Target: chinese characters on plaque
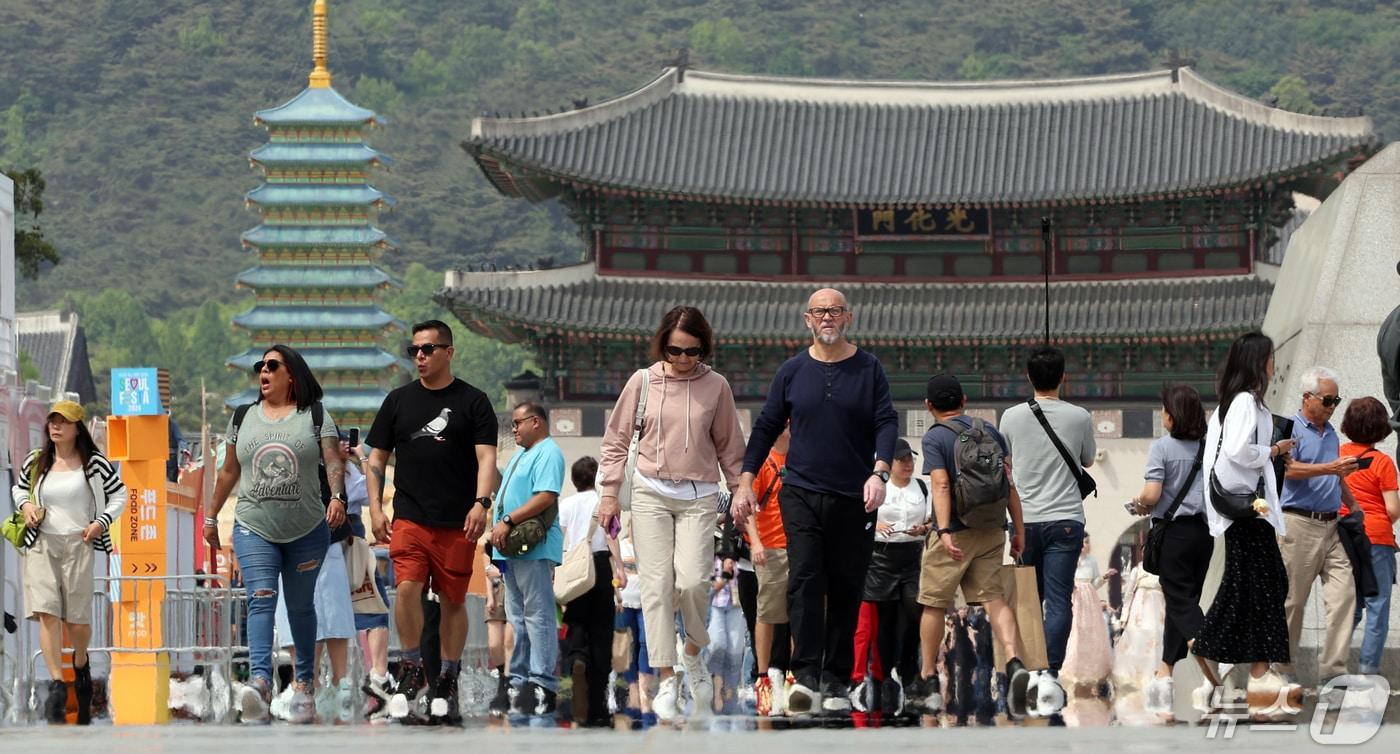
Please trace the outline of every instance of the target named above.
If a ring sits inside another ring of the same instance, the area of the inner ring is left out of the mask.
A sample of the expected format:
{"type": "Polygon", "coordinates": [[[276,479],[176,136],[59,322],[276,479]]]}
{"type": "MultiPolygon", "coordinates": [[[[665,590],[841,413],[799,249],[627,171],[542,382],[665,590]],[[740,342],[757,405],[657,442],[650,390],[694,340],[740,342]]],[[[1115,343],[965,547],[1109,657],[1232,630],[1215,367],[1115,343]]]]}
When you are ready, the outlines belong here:
{"type": "Polygon", "coordinates": [[[856,210],[856,236],[863,239],[889,239],[944,238],[955,239],[988,237],[990,233],[990,209],[983,207],[969,207],[955,205],[950,207],[881,208],[856,210]]]}

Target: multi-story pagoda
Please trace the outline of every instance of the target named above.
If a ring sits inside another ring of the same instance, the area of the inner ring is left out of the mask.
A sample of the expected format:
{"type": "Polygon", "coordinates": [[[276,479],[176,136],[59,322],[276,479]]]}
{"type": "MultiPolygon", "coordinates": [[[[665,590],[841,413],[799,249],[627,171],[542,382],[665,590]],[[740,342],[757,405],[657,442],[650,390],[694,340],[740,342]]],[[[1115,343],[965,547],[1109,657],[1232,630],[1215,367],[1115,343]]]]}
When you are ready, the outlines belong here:
{"type": "MultiPolygon", "coordinates": [[[[286,343],[301,352],[325,389],[324,405],[341,426],[368,425],[379,408],[390,384],[407,366],[384,347],[404,326],[380,307],[384,290],[400,284],[376,265],[381,253],[392,247],[389,237],[372,223],[378,211],[392,205],[395,200],[369,184],[369,169],[389,164],[389,159],[364,142],[368,130],[384,123],[375,113],[350,103],[333,88],[326,64],[326,2],[317,0],[314,5],[314,67],[305,90],[281,106],[256,113],[255,123],[268,129],[270,142],[250,152],[250,162],[264,173],[265,183],[246,195],[246,203],[260,212],[262,224],[242,234],[242,244],[258,252],[258,265],[239,274],[236,284],[255,290],[255,306],[232,319],[235,326],[249,331],[254,345],[227,362],[234,367],[247,370],[274,343],[286,343]]],[[[253,399],[252,391],[228,399],[230,407],[253,399]]]]}
{"type": "Polygon", "coordinates": [[[1278,110],[1217,87],[1183,66],[1154,72],[1050,81],[939,83],[825,80],[731,75],[671,67],[638,91],[595,105],[542,116],[476,118],[464,147],[499,192],[537,202],[557,198],[566,204],[586,240],[578,265],[532,273],[451,272],[439,299],[470,327],[491,337],[526,343],[536,352],[548,400],[583,407],[577,423],[592,435],[625,379],[645,360],[645,342],[666,309],[681,302],[703,307],[719,338],[715,364],[750,407],[763,396],[778,365],[809,340],[799,315],[811,290],[829,284],[846,292],[856,312],[851,337],[883,359],[896,399],[915,409],[930,373],[956,372],[974,399],[1002,405],[1027,393],[1023,356],[1044,339],[1048,263],[1050,337],[1069,358],[1068,396],[1104,408],[1128,408],[1113,431],[1144,438],[1153,434],[1152,406],[1164,382],[1186,382],[1213,396],[1213,372],[1232,337],[1261,325],[1274,285],[1267,254],[1292,211],[1294,191],[1321,198],[1378,146],[1370,119],[1311,116],[1278,110]],[[1048,219],[1048,254],[1041,221],[1048,219]]]}

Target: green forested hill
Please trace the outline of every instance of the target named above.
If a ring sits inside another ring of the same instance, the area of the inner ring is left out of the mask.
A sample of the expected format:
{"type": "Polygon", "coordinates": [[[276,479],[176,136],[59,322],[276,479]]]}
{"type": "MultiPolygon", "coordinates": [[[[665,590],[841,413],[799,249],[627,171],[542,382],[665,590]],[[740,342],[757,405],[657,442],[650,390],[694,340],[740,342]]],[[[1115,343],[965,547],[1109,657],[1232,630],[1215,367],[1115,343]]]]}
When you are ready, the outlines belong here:
{"type": "MultiPolygon", "coordinates": [[[[1372,115],[1383,134],[1400,134],[1400,15],[1393,3],[1357,0],[1322,3],[1276,0],[889,0],[883,3],[837,0],[331,0],[331,68],[338,91],[390,118],[374,145],[397,160],[375,183],[401,202],[381,223],[403,246],[386,264],[401,275],[412,262],[434,270],[483,262],[573,261],[582,246],[556,205],[535,206],[498,197],[458,146],[481,111],[546,111],[620,94],[649,81],[682,45],[698,67],[740,72],[903,79],[975,79],[1095,74],[1158,68],[1173,48],[1198,60],[1197,70],[1221,85],[1301,111],[1372,115]]],[[[87,0],[71,3],[0,0],[0,166],[38,167],[48,181],[43,229],[63,254],[63,263],[20,287],[20,308],[51,306],[71,297],[90,319],[114,307],[155,317],[150,344],[97,343],[100,358],[153,361],[180,348],[181,337],[163,332],[169,322],[183,333],[186,361],[216,375],[228,351],[207,352],[194,341],[195,309],[208,301],[202,327],[245,304],[231,279],[253,260],[237,246],[239,233],[257,223],[241,196],[260,182],[245,157],[265,136],[251,124],[253,112],[282,103],[304,88],[310,67],[310,0],[87,0]],[[90,303],[107,288],[130,295],[109,295],[102,307],[90,303]]],[[[120,340],[121,326],[94,323],[120,340]]]]}

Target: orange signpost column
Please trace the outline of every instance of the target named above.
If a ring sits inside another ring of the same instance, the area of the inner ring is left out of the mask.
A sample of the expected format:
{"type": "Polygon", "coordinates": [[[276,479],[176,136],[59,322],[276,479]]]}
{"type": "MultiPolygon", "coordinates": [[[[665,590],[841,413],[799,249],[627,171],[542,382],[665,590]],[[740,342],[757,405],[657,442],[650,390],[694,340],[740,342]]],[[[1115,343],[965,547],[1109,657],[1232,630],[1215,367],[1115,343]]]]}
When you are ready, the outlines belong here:
{"type": "Polygon", "coordinates": [[[113,612],[113,644],[125,650],[112,653],[111,697],[116,725],[168,723],[169,657],[163,637],[161,612],[165,594],[163,578],[167,570],[165,461],[168,453],[168,417],[164,415],[132,415],[108,417],[109,457],[119,462],[128,497],[126,508],[113,526],[112,539],[119,552],[120,588],[113,612]]]}

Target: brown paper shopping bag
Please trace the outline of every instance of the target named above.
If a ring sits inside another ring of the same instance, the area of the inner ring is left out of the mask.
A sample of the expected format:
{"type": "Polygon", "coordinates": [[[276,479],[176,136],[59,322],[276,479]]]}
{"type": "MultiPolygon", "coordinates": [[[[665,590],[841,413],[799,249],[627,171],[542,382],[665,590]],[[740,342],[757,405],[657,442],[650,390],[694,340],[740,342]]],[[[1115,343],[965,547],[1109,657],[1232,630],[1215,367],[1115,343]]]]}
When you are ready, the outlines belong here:
{"type": "MultiPolygon", "coordinates": [[[[1004,564],[1000,573],[1002,589],[1008,604],[1012,607],[1016,619],[1021,650],[1020,658],[1029,671],[1048,669],[1048,658],[1043,624],[1042,609],[1036,581],[1036,567],[1013,564],[1004,564]]],[[[1004,667],[1009,658],[1005,658],[999,641],[995,644],[997,668],[1004,667]]]]}

